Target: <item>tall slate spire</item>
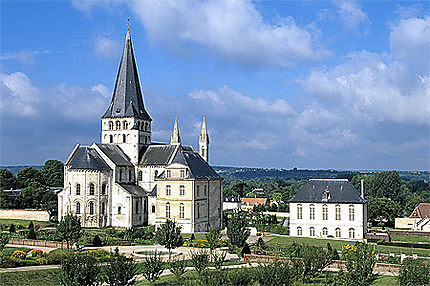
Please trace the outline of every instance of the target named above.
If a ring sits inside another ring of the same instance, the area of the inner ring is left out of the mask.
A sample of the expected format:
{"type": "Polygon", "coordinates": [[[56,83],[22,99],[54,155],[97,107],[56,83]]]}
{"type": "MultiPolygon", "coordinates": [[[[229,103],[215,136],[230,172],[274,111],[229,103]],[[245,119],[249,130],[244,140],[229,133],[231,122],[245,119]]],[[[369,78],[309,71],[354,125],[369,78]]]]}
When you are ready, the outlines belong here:
{"type": "Polygon", "coordinates": [[[137,70],[129,29],[127,29],[127,32],[125,44],[119,68],[111,103],[102,118],[121,117],[133,117],[145,120],[152,120],[151,118],[145,109],[137,70]]]}

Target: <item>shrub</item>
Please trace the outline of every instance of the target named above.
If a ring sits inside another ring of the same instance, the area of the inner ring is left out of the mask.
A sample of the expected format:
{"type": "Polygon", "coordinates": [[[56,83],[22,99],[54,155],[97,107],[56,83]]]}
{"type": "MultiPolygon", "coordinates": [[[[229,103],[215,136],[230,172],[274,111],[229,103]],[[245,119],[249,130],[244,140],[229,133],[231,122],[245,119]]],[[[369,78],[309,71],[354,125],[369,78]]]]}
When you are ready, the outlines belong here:
{"type": "Polygon", "coordinates": [[[74,254],[73,250],[67,249],[57,249],[48,253],[48,260],[49,264],[59,264],[65,259],[73,255],[74,254]]]}
{"type": "Polygon", "coordinates": [[[231,217],[227,226],[227,235],[232,245],[238,247],[243,247],[250,234],[250,230],[247,228],[248,224],[248,220],[247,219],[244,215],[238,214],[233,214],[233,216],[231,217]]]}
{"type": "Polygon", "coordinates": [[[16,228],[14,224],[12,223],[9,228],[9,232],[12,233],[16,233],[16,228]]]}
{"type": "Polygon", "coordinates": [[[98,247],[102,246],[102,242],[99,236],[97,235],[95,235],[92,243],[92,246],[97,247],[98,247]]]}
{"type": "Polygon", "coordinates": [[[211,257],[214,264],[215,269],[220,270],[222,266],[225,261],[226,256],[226,252],[216,253],[218,252],[214,251],[211,253],[211,257]]]}
{"type": "Polygon", "coordinates": [[[38,249],[32,249],[30,252],[31,256],[34,257],[39,257],[43,256],[44,252],[42,250],[38,249]]]}
{"type": "Polygon", "coordinates": [[[201,274],[199,278],[199,283],[200,281],[201,285],[210,286],[229,285],[227,278],[226,272],[225,271],[217,270],[206,270],[201,273],[201,274]]]}
{"type": "Polygon", "coordinates": [[[208,245],[211,251],[213,251],[218,245],[220,238],[221,240],[222,233],[221,235],[221,230],[218,228],[211,228],[209,231],[205,236],[208,243],[208,245]]]}
{"type": "Polygon", "coordinates": [[[240,269],[236,269],[231,271],[226,271],[226,280],[230,283],[227,285],[242,286],[253,285],[253,278],[251,274],[250,276],[249,269],[241,268],[240,269]]]}
{"type": "Polygon", "coordinates": [[[27,228],[30,230],[35,228],[34,227],[33,221],[30,221],[30,222],[27,228]]]}
{"type": "Polygon", "coordinates": [[[111,259],[108,264],[104,269],[104,279],[107,284],[111,286],[123,286],[134,285],[135,281],[134,277],[137,273],[137,264],[130,258],[121,255],[111,259]]]}
{"type": "Polygon", "coordinates": [[[100,272],[100,266],[97,265],[97,260],[93,257],[89,255],[83,254],[73,254],[62,261],[61,266],[62,273],[61,276],[61,281],[64,285],[71,286],[85,286],[94,285],[98,279],[100,272]]]}
{"type": "Polygon", "coordinates": [[[36,233],[34,229],[35,228],[31,228],[28,233],[27,235],[27,239],[37,239],[36,233]]]}
{"type": "Polygon", "coordinates": [[[1,251],[0,254],[0,268],[9,268],[16,267],[17,265],[14,259],[13,260],[8,252],[1,251]]]}
{"type": "Polygon", "coordinates": [[[159,254],[155,251],[154,255],[149,256],[145,257],[144,261],[141,264],[141,270],[142,274],[146,280],[148,280],[151,285],[153,285],[159,278],[163,271],[163,268],[164,264],[159,254]]]}
{"type": "Polygon", "coordinates": [[[49,259],[46,257],[38,257],[36,260],[36,262],[40,265],[48,265],[49,263],[49,259]]]}
{"type": "Polygon", "coordinates": [[[9,239],[9,235],[6,233],[0,233],[0,251],[2,251],[7,243],[8,243],[9,239]]]}
{"type": "Polygon", "coordinates": [[[26,252],[25,252],[21,250],[15,250],[10,257],[13,259],[18,259],[25,260],[27,255],[26,252]]]}
{"type": "Polygon", "coordinates": [[[258,285],[262,286],[283,285],[301,285],[298,283],[293,284],[293,280],[295,276],[292,268],[286,263],[276,260],[274,263],[262,264],[252,270],[252,275],[254,280],[258,282],[258,285]]]}
{"type": "Polygon", "coordinates": [[[174,274],[176,278],[176,282],[179,284],[181,284],[181,278],[184,273],[185,275],[186,269],[186,262],[183,260],[177,260],[170,263],[169,264],[169,270],[174,274]]]}
{"type": "Polygon", "coordinates": [[[240,253],[242,258],[243,256],[244,258],[245,254],[251,254],[251,251],[249,246],[248,243],[245,242],[244,246],[242,248],[240,253]]]}
{"type": "Polygon", "coordinates": [[[193,251],[190,252],[191,256],[191,261],[196,271],[200,276],[202,275],[202,271],[206,269],[208,267],[209,261],[209,256],[208,252],[202,249],[203,250],[193,251]]]}
{"type": "Polygon", "coordinates": [[[192,233],[190,239],[192,241],[196,239],[194,233],[192,233]]]}
{"type": "Polygon", "coordinates": [[[430,263],[427,261],[407,258],[403,262],[399,274],[399,280],[401,285],[428,285],[430,278],[430,263]]]}

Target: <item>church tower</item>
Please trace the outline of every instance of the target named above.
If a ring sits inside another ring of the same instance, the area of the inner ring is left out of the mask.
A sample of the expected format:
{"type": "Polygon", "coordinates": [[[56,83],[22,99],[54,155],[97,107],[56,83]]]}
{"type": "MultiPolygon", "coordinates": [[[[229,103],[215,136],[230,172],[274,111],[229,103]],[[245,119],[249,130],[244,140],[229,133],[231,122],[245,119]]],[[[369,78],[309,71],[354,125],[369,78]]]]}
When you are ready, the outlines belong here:
{"type": "Polygon", "coordinates": [[[126,39],[111,102],[106,112],[102,117],[102,130],[101,139],[102,143],[106,143],[115,144],[121,147],[133,164],[137,165],[139,158],[139,150],[145,145],[151,144],[151,118],[145,109],[133,49],[129,29],[127,29],[126,39]]]}
{"type": "Polygon", "coordinates": [[[181,139],[179,133],[179,129],[177,120],[177,116],[175,114],[175,120],[173,132],[171,136],[171,140],[170,143],[171,145],[175,144],[179,144],[181,143],[181,139]]]}
{"type": "Polygon", "coordinates": [[[201,132],[199,139],[199,153],[202,158],[207,162],[209,162],[209,136],[207,132],[206,122],[205,120],[205,116],[203,116],[203,120],[201,132]]]}

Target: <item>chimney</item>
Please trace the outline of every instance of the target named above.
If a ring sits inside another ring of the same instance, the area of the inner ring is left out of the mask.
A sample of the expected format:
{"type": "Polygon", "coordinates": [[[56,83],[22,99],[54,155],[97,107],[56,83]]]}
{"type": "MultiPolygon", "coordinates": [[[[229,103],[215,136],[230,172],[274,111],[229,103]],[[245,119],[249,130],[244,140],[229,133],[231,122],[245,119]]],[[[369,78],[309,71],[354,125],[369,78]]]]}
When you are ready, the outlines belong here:
{"type": "Polygon", "coordinates": [[[364,179],[361,179],[361,198],[364,199],[364,179]]]}

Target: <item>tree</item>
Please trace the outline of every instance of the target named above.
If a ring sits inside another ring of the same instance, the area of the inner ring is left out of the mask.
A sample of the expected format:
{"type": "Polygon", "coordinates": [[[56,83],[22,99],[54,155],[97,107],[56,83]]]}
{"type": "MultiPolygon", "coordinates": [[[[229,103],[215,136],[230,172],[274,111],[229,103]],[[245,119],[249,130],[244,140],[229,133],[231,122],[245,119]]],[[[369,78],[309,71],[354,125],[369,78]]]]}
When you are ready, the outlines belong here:
{"type": "Polygon", "coordinates": [[[391,225],[393,224],[396,217],[400,216],[402,211],[400,205],[394,201],[388,198],[383,197],[381,198],[375,198],[369,197],[370,202],[368,206],[368,220],[375,222],[386,222],[391,225]]]}
{"type": "Polygon", "coordinates": [[[16,228],[14,224],[12,223],[9,228],[9,233],[16,233],[16,228]]]}
{"type": "Polygon", "coordinates": [[[31,228],[28,233],[27,238],[28,239],[37,239],[36,233],[34,229],[35,228],[31,228]]]}
{"type": "Polygon", "coordinates": [[[181,235],[181,230],[180,226],[177,225],[177,223],[169,219],[167,219],[165,223],[161,225],[160,226],[157,230],[155,235],[155,239],[159,244],[164,246],[168,249],[169,253],[169,259],[170,261],[171,252],[172,251],[170,250],[183,245],[183,239],[181,235]]]}
{"type": "Polygon", "coordinates": [[[154,255],[147,256],[141,264],[142,276],[143,274],[144,278],[148,280],[151,285],[153,285],[159,278],[163,271],[163,268],[164,264],[159,254],[155,251],[154,255]]]}
{"type": "Polygon", "coordinates": [[[27,229],[32,230],[30,229],[34,229],[34,225],[33,221],[30,221],[29,225],[28,225],[27,229]]]}
{"type": "Polygon", "coordinates": [[[97,264],[97,260],[92,256],[85,254],[78,253],[69,256],[61,262],[61,268],[62,272],[61,279],[62,284],[69,286],[87,286],[94,285],[97,281],[99,277],[101,269],[97,264]]]}
{"type": "Polygon", "coordinates": [[[16,207],[21,208],[35,208],[40,209],[41,207],[43,197],[47,191],[46,192],[46,187],[44,185],[37,181],[31,181],[19,194],[15,199],[15,203],[16,207]]]}
{"type": "Polygon", "coordinates": [[[0,208],[4,209],[12,207],[13,204],[11,200],[8,195],[4,191],[0,191],[0,208]]]}
{"type": "Polygon", "coordinates": [[[102,246],[102,242],[99,236],[97,235],[95,235],[93,239],[92,245],[95,247],[99,247],[102,246]]]}
{"type": "Polygon", "coordinates": [[[0,169],[0,190],[11,189],[15,189],[17,186],[17,181],[13,174],[10,170],[6,169],[0,169]]]}
{"type": "Polygon", "coordinates": [[[26,187],[32,182],[37,182],[41,184],[43,184],[44,183],[42,175],[40,171],[32,167],[28,167],[21,170],[17,173],[17,183],[19,187],[26,187]]]}
{"type": "Polygon", "coordinates": [[[135,276],[137,273],[137,265],[132,258],[128,258],[120,254],[119,256],[112,258],[109,262],[104,269],[104,279],[107,284],[111,286],[123,286],[134,285],[135,281],[135,276]]]}
{"type": "Polygon", "coordinates": [[[227,235],[232,245],[238,247],[243,247],[250,234],[250,230],[246,227],[248,227],[248,221],[246,217],[244,215],[240,214],[233,214],[229,221],[228,225],[227,226],[227,235]]]}
{"type": "Polygon", "coordinates": [[[215,250],[222,236],[221,231],[219,228],[211,228],[208,233],[207,232],[205,236],[208,243],[209,247],[211,251],[215,250]]]}
{"type": "Polygon", "coordinates": [[[43,193],[41,203],[41,209],[47,211],[51,219],[54,216],[56,216],[58,212],[58,199],[57,195],[54,192],[47,190],[43,193]]]}
{"type": "Polygon", "coordinates": [[[8,243],[9,239],[9,235],[6,233],[0,232],[0,252],[3,251],[4,248],[7,243],[8,243]]]}
{"type": "Polygon", "coordinates": [[[61,161],[55,160],[47,160],[44,165],[44,166],[40,171],[44,180],[48,186],[53,187],[63,187],[64,183],[64,165],[61,161]]]}
{"type": "Polygon", "coordinates": [[[69,243],[71,243],[75,242],[82,236],[82,232],[81,223],[79,217],[67,214],[58,224],[56,230],[58,234],[59,237],[67,242],[67,246],[69,249],[69,243]]]}

